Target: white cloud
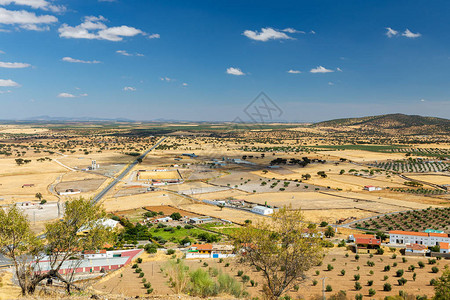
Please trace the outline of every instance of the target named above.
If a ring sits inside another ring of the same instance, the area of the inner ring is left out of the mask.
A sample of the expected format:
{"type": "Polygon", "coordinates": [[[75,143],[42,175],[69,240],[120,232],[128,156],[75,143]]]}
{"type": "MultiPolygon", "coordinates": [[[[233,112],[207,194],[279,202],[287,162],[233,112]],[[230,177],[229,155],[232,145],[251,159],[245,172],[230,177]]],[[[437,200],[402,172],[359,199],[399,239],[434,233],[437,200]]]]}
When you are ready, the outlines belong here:
{"type": "Polygon", "coordinates": [[[282,39],[280,40],[287,39],[294,39],[285,33],[268,27],[269,28],[263,28],[262,27],[261,32],[256,31],[246,30],[243,33],[243,35],[253,40],[267,42],[265,41],[273,40],[282,39]]]}
{"type": "Polygon", "coordinates": [[[15,63],[7,62],[0,62],[0,68],[13,68],[11,69],[20,68],[26,68],[32,66],[29,64],[25,63],[21,63],[13,62],[15,63]]]}
{"type": "Polygon", "coordinates": [[[0,79],[0,87],[19,87],[20,85],[16,82],[10,79],[0,79]]]}
{"type": "Polygon", "coordinates": [[[419,33],[414,33],[412,32],[408,29],[407,28],[403,34],[402,32],[402,36],[404,36],[408,38],[417,38],[421,36],[421,34],[419,33]]]}
{"type": "Polygon", "coordinates": [[[140,34],[145,35],[146,34],[142,31],[133,27],[126,26],[124,25],[116,27],[108,27],[103,23],[108,20],[101,16],[97,17],[93,16],[88,16],[84,18],[84,22],[79,25],[72,27],[67,24],[63,24],[58,30],[60,34],[60,37],[67,38],[90,39],[95,39],[113,41],[122,41],[124,37],[132,37],[140,34]]]}
{"type": "Polygon", "coordinates": [[[425,102],[427,100],[423,99],[420,99],[421,102],[425,102]]]}
{"type": "Polygon", "coordinates": [[[136,56],[142,57],[146,56],[144,54],[140,53],[136,53],[136,56]]]}
{"type": "Polygon", "coordinates": [[[22,10],[20,11],[13,11],[2,8],[0,8],[0,24],[7,24],[12,25],[17,24],[21,25],[32,24],[48,24],[53,23],[59,21],[56,17],[49,15],[42,15],[38,16],[34,13],[22,10]]]}
{"type": "Polygon", "coordinates": [[[398,31],[395,30],[389,27],[387,27],[386,30],[387,30],[386,35],[390,38],[394,36],[398,35],[398,31]]]}
{"type": "Polygon", "coordinates": [[[337,67],[339,68],[336,68],[337,71],[342,72],[343,72],[341,68],[337,67]]]}
{"type": "Polygon", "coordinates": [[[152,34],[148,35],[148,38],[151,39],[159,39],[160,38],[160,34],[155,33],[157,34],[152,34]]]}
{"type": "Polygon", "coordinates": [[[96,60],[90,61],[82,60],[69,57],[63,57],[62,60],[63,61],[71,63],[76,63],[93,64],[97,64],[102,62],[96,60]]]}
{"type": "Polygon", "coordinates": [[[42,26],[39,26],[35,24],[25,24],[20,26],[20,28],[27,30],[34,31],[49,31],[50,29],[50,27],[46,25],[42,26]]]}
{"type": "Polygon", "coordinates": [[[328,82],[328,85],[333,86],[335,84],[332,82],[328,82]]]}
{"type": "Polygon", "coordinates": [[[72,94],[63,92],[63,93],[58,94],[58,96],[56,97],[63,98],[75,98],[76,96],[72,94]]]}
{"type": "Polygon", "coordinates": [[[174,80],[174,79],[167,77],[160,77],[161,82],[162,81],[166,81],[169,82],[174,80]]]}
{"type": "Polygon", "coordinates": [[[5,90],[7,91],[0,90],[0,94],[5,94],[13,92],[10,90],[5,90]]]}
{"type": "Polygon", "coordinates": [[[182,83],[183,88],[184,87],[188,86],[188,84],[186,83],[182,83]]]}
{"type": "Polygon", "coordinates": [[[316,34],[316,33],[313,29],[312,31],[311,29],[310,34],[316,34]]]}
{"type": "Polygon", "coordinates": [[[47,10],[58,13],[66,11],[66,7],[62,5],[52,5],[49,1],[43,0],[0,0],[0,5],[7,5],[12,4],[19,5],[28,6],[34,9],[40,9],[47,10]]]}
{"type": "Polygon", "coordinates": [[[126,87],[125,88],[124,86],[123,91],[136,91],[136,88],[128,86],[126,87]]]}
{"type": "Polygon", "coordinates": [[[227,68],[226,73],[232,75],[241,76],[246,74],[240,70],[242,69],[238,68],[231,67],[227,68]]]}
{"type": "Polygon", "coordinates": [[[293,28],[287,28],[282,30],[283,32],[294,33],[300,33],[304,34],[306,32],[302,31],[299,31],[293,28]]]}
{"type": "Polygon", "coordinates": [[[293,74],[299,74],[302,72],[298,70],[294,70],[290,69],[292,70],[287,71],[288,73],[293,74]]]}
{"type": "Polygon", "coordinates": [[[334,72],[333,70],[327,69],[326,68],[322,66],[319,66],[310,70],[311,73],[327,73],[334,72]]]}
{"type": "Polygon", "coordinates": [[[129,54],[127,51],[123,50],[117,50],[116,53],[126,56],[132,56],[132,54],[129,54]]]}
{"type": "Polygon", "coordinates": [[[83,93],[83,94],[78,95],[81,97],[86,97],[89,95],[87,93],[83,93]]]}

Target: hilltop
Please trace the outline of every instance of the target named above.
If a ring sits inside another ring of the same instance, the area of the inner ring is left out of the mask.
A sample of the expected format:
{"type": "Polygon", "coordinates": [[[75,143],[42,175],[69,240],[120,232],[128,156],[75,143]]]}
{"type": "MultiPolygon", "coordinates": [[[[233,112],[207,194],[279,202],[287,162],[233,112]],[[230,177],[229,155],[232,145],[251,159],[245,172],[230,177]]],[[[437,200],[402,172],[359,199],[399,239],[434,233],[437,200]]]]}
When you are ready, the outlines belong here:
{"type": "Polygon", "coordinates": [[[407,115],[397,113],[399,114],[391,114],[354,118],[347,118],[324,121],[316,123],[312,126],[319,127],[336,127],[357,126],[370,129],[386,130],[393,131],[401,129],[404,133],[413,134],[421,134],[444,133],[450,132],[450,120],[448,119],[433,117],[427,117],[416,115],[407,115]]]}

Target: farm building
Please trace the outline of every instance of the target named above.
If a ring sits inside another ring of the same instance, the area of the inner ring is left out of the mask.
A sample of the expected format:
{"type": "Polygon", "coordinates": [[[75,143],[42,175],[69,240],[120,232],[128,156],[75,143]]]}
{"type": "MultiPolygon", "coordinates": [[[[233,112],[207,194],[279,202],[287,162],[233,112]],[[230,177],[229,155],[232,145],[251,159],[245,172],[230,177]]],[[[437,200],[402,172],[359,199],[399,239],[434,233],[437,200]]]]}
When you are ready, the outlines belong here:
{"type": "Polygon", "coordinates": [[[63,192],[58,192],[59,195],[69,195],[80,194],[81,192],[81,190],[77,189],[67,189],[63,192]]]}
{"type": "Polygon", "coordinates": [[[380,187],[368,185],[366,185],[365,187],[364,185],[364,190],[371,191],[379,191],[383,189],[380,187]]]}
{"type": "MultiPolygon", "coordinates": [[[[84,252],[84,259],[75,259],[64,262],[59,272],[60,274],[81,273],[89,273],[102,272],[112,270],[116,270],[128,264],[144,250],[141,249],[134,249],[130,250],[106,251],[101,251],[98,253],[84,252]]],[[[50,261],[45,258],[38,262],[35,266],[36,273],[47,273],[50,269],[50,261]]]]}
{"type": "Polygon", "coordinates": [[[390,239],[389,244],[394,245],[400,245],[415,244],[424,245],[428,247],[432,247],[438,245],[442,242],[445,243],[450,243],[450,239],[449,234],[444,233],[430,232],[418,232],[400,231],[394,230],[389,232],[390,239]]]}
{"type": "Polygon", "coordinates": [[[209,217],[194,217],[189,219],[188,223],[193,224],[201,224],[211,222],[213,221],[213,218],[209,217]]]}
{"type": "Polygon", "coordinates": [[[194,244],[187,248],[186,258],[223,258],[230,257],[234,256],[234,247],[231,245],[223,245],[201,244],[194,244]]]}
{"type": "Polygon", "coordinates": [[[357,237],[359,238],[355,238],[355,252],[360,253],[372,253],[376,252],[379,247],[380,249],[381,243],[381,239],[377,239],[376,237],[357,237]]]}
{"type": "Polygon", "coordinates": [[[350,234],[348,238],[348,241],[351,242],[355,242],[356,238],[376,238],[376,236],[375,235],[367,234],[350,234]]]}
{"type": "Polygon", "coordinates": [[[251,212],[262,215],[268,215],[273,214],[273,209],[268,207],[262,206],[256,205],[258,206],[254,206],[251,210],[251,212]]]}
{"type": "Polygon", "coordinates": [[[405,255],[410,255],[425,256],[428,251],[428,247],[424,245],[416,244],[408,244],[407,246],[406,244],[405,255]]]}

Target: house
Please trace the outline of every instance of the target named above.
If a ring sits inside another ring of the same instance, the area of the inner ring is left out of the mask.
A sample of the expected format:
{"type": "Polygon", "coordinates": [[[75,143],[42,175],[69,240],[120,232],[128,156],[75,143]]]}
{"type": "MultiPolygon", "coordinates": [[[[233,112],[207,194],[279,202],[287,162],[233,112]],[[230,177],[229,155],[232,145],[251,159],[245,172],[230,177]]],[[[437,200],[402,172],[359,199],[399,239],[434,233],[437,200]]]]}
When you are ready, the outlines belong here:
{"type": "Polygon", "coordinates": [[[213,218],[209,217],[194,217],[189,219],[188,223],[193,224],[201,224],[211,222],[213,221],[213,218]]]}
{"type": "Polygon", "coordinates": [[[376,236],[375,235],[367,234],[351,234],[350,236],[349,234],[348,241],[351,242],[355,242],[356,238],[376,238],[376,236]]]}
{"type": "Polygon", "coordinates": [[[107,251],[105,250],[94,250],[90,251],[84,251],[83,253],[83,257],[88,259],[99,258],[106,258],[107,256],[107,251]]]}
{"type": "Polygon", "coordinates": [[[81,192],[81,190],[77,189],[67,189],[63,192],[58,192],[59,195],[69,195],[80,194],[81,192]]]}
{"type": "Polygon", "coordinates": [[[406,244],[405,255],[410,255],[425,256],[428,251],[428,247],[424,245],[416,244],[408,244],[407,246],[406,244]]]}
{"type": "Polygon", "coordinates": [[[365,185],[367,186],[364,186],[364,190],[371,191],[379,191],[383,189],[380,187],[373,186],[369,185],[365,185]]]}
{"type": "Polygon", "coordinates": [[[440,253],[446,254],[450,253],[450,249],[449,245],[450,245],[449,243],[442,242],[439,244],[440,248],[440,253]]]}
{"type": "Polygon", "coordinates": [[[360,253],[372,253],[376,252],[379,247],[380,249],[381,243],[381,239],[377,239],[376,237],[359,237],[355,238],[355,252],[360,253]]]}
{"type": "Polygon", "coordinates": [[[251,210],[251,212],[262,215],[268,215],[273,214],[273,209],[268,207],[256,205],[251,210]]]}
{"type": "Polygon", "coordinates": [[[390,239],[389,244],[394,245],[398,245],[417,244],[424,245],[428,247],[432,247],[438,245],[442,242],[445,243],[450,243],[450,239],[449,234],[444,233],[432,232],[418,232],[402,231],[394,230],[389,232],[390,239]]]}
{"type": "Polygon", "coordinates": [[[158,218],[153,221],[153,222],[158,223],[160,223],[169,222],[173,220],[172,218],[167,216],[168,217],[158,218]]]}

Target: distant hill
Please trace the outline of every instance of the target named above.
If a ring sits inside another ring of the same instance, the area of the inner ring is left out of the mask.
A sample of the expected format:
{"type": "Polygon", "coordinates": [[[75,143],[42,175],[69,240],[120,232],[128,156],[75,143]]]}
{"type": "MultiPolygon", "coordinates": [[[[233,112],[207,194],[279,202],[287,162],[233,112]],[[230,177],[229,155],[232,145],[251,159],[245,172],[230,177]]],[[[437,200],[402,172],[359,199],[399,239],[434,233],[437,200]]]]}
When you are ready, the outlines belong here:
{"type": "Polygon", "coordinates": [[[313,126],[322,127],[334,127],[357,126],[383,130],[397,130],[399,129],[406,130],[410,133],[424,134],[442,132],[450,132],[450,120],[448,119],[433,117],[425,117],[417,115],[407,115],[397,113],[399,114],[391,114],[354,118],[337,119],[315,123],[313,126]]]}

